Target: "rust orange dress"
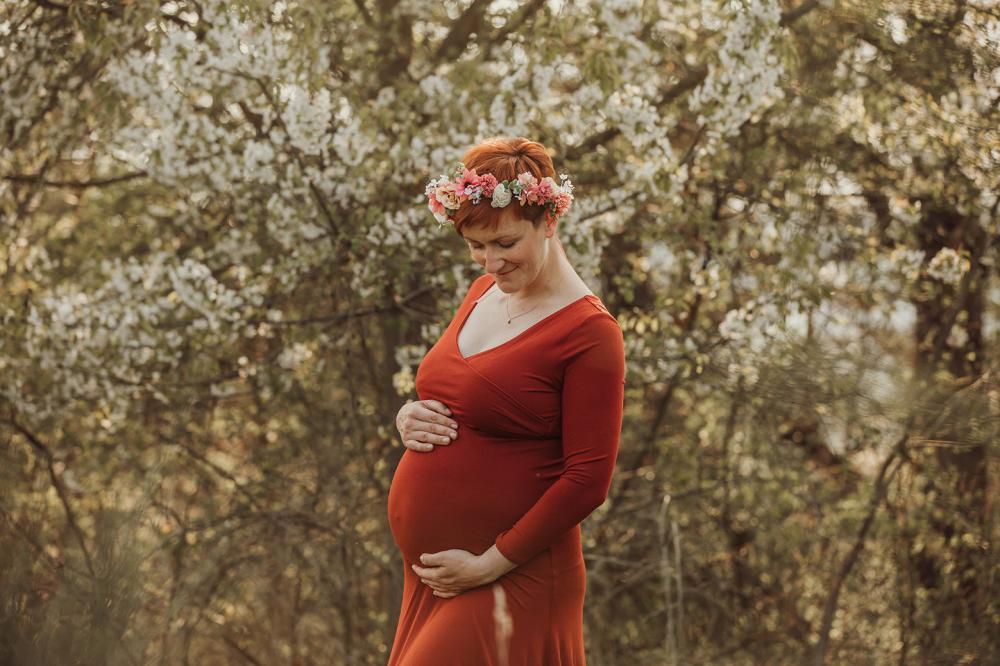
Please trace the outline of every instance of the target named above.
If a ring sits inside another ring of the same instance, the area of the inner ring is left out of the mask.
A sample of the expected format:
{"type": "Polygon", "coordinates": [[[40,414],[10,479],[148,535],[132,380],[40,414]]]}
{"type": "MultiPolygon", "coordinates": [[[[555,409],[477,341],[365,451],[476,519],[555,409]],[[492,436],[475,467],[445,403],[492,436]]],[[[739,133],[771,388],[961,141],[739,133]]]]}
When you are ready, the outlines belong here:
{"type": "Polygon", "coordinates": [[[579,523],[603,502],[609,489],[620,437],[625,376],[623,337],[619,324],[596,296],[589,293],[536,323],[509,341],[463,358],[457,343],[458,333],[481,296],[495,283],[491,275],[476,278],[448,327],[420,363],[415,379],[418,398],[443,401],[459,424],[458,437],[450,444],[423,453],[406,449],[394,473],[388,497],[388,522],[404,560],[404,586],[400,615],[387,666],[584,666],[583,607],[586,581],[579,523]],[[446,598],[436,596],[411,568],[421,554],[457,548],[480,554],[493,546],[518,566],[495,581],[446,598]]]}

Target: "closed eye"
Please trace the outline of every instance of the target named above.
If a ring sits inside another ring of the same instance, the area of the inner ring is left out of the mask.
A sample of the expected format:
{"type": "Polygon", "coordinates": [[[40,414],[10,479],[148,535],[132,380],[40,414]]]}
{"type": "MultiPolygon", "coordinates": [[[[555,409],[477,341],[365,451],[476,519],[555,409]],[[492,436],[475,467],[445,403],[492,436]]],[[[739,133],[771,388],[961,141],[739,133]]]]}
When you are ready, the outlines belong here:
{"type": "MultiPolygon", "coordinates": [[[[508,244],[498,242],[497,245],[503,248],[508,249],[512,247],[516,244],[516,241],[508,244]]],[[[473,249],[481,249],[482,246],[478,245],[471,245],[470,247],[473,249]]]]}

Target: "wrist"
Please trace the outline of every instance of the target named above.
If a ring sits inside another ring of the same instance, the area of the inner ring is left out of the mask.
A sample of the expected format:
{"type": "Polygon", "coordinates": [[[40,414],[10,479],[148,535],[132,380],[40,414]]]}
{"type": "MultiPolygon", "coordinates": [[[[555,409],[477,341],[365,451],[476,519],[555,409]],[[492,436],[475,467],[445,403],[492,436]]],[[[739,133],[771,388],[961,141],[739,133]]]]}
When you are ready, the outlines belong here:
{"type": "Polygon", "coordinates": [[[487,583],[495,580],[518,566],[506,558],[494,544],[486,551],[479,556],[483,569],[484,576],[487,578],[487,583]]]}

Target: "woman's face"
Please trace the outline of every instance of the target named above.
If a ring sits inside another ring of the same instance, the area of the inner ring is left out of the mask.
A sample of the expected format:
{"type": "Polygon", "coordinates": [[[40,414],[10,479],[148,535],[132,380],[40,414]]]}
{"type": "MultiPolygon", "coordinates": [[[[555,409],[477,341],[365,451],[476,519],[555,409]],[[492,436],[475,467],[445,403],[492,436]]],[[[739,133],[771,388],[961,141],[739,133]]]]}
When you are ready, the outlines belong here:
{"type": "Polygon", "coordinates": [[[479,226],[463,228],[462,233],[474,260],[493,276],[499,288],[506,293],[516,292],[534,281],[542,271],[548,257],[547,226],[544,220],[535,228],[530,221],[520,217],[515,210],[505,211],[496,230],[488,230],[479,226]]]}

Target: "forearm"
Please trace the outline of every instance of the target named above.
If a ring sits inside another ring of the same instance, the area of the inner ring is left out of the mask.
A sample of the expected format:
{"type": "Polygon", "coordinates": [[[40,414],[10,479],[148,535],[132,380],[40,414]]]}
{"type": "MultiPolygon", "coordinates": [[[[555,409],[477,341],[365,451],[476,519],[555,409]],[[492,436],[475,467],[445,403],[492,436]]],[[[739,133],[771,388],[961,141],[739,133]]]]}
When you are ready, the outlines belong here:
{"type": "Polygon", "coordinates": [[[609,451],[603,460],[599,459],[571,470],[558,479],[511,528],[501,533],[495,540],[494,547],[516,566],[527,561],[585,519],[604,502],[614,468],[614,455],[609,451]]]}

